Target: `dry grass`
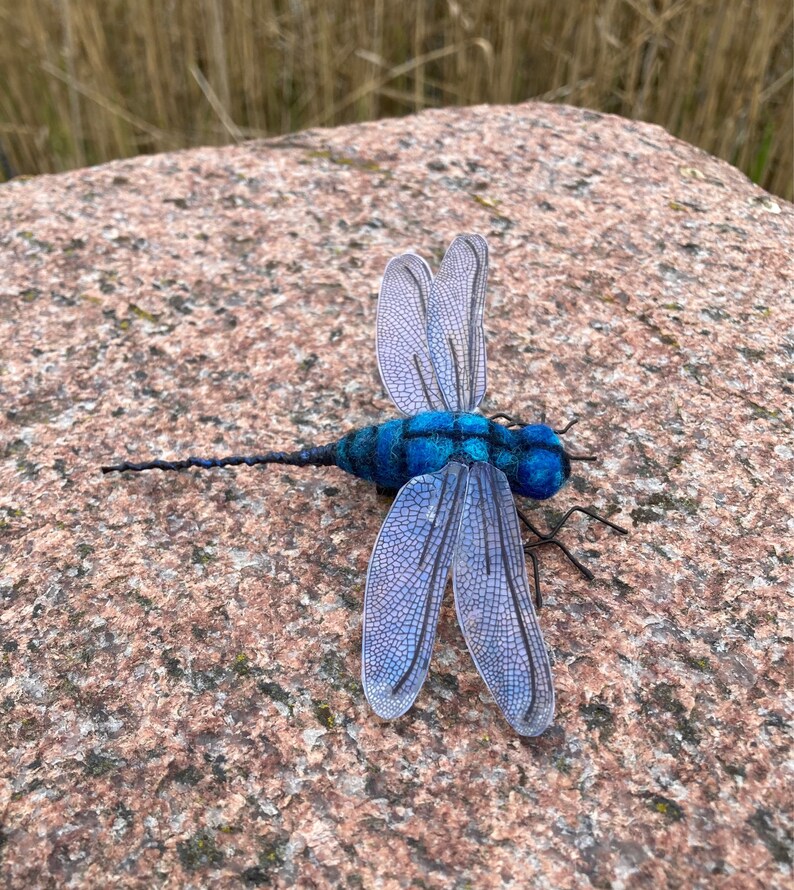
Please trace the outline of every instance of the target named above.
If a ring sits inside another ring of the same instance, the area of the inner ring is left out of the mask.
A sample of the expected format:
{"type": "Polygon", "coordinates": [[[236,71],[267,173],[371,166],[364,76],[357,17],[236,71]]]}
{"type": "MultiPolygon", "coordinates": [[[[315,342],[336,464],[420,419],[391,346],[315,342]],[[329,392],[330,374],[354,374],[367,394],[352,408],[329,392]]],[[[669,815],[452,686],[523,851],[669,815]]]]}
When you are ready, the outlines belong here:
{"type": "Polygon", "coordinates": [[[769,190],[792,199],[792,0],[430,0],[400,3],[381,0],[19,0],[0,0],[0,165],[17,174],[58,170],[136,154],[370,119],[449,104],[508,103],[535,97],[594,108],[656,123],[736,165],[769,190]]]}

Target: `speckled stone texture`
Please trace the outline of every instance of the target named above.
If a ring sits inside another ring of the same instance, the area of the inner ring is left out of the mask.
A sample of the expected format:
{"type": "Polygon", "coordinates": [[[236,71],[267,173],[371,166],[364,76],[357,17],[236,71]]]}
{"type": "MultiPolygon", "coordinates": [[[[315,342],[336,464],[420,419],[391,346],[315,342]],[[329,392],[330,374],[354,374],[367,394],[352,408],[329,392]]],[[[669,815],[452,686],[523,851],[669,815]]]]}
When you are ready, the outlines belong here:
{"type": "Polygon", "coordinates": [[[0,186],[0,590],[2,594],[0,870],[7,888],[64,887],[635,888],[783,888],[791,870],[785,698],[791,663],[788,593],[792,558],[792,365],[783,340],[791,322],[792,207],[756,188],[734,169],[650,126],[564,107],[533,105],[455,110],[232,147],[148,157],[0,186]],[[570,447],[601,454],[600,464],[577,464],[574,484],[533,514],[543,523],[573,504],[592,505],[631,527],[628,540],[579,518],[562,537],[597,573],[590,585],[555,551],[541,555],[547,602],[540,620],[553,657],[558,702],[555,724],[539,739],[521,740],[504,722],[472,665],[447,596],[430,676],[413,710],[395,723],[380,722],[368,709],[360,685],[361,612],[367,560],[389,501],[332,467],[101,476],[98,465],[126,459],[238,453],[332,441],[345,430],[393,415],[376,376],[373,337],[378,280],[390,256],[414,248],[436,265],[454,235],[470,230],[489,237],[492,269],[486,318],[490,387],[484,407],[562,424],[575,413],[584,419],[567,437],[570,447]]]}

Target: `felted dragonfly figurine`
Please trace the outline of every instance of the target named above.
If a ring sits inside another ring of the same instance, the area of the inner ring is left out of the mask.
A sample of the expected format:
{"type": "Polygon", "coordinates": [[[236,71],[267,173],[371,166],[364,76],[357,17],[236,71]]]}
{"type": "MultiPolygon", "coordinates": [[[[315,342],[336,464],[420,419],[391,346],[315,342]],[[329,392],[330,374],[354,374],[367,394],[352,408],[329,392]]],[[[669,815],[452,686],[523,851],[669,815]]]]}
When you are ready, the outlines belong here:
{"type": "Polygon", "coordinates": [[[103,472],[225,467],[271,463],[338,467],[396,496],[376,541],[367,576],[364,606],[362,672],[364,693],[376,714],[392,720],[409,710],[427,677],[445,586],[452,570],[456,614],[474,663],[508,722],[520,735],[537,736],[552,722],[555,691],[547,651],[538,623],[526,568],[526,556],[532,559],[536,605],[542,605],[536,548],[554,543],[588,579],[593,577],[556,536],[573,512],[583,513],[623,534],[627,531],[584,507],[574,507],[546,534],[515,507],[514,494],[542,501],[554,495],[569,480],[572,461],[595,459],[566,452],[560,438],[576,421],[557,432],[544,424],[527,424],[501,413],[488,418],[477,412],[486,389],[486,355],[482,322],[488,270],[488,248],[484,237],[472,234],[457,237],[449,248],[434,279],[424,259],[409,252],[391,260],[385,271],[378,299],[376,344],[379,369],[385,389],[403,417],[352,431],[334,443],[293,452],[272,452],[256,456],[125,463],[102,468],[103,472]],[[535,537],[528,544],[521,541],[520,520],[535,537]]]}

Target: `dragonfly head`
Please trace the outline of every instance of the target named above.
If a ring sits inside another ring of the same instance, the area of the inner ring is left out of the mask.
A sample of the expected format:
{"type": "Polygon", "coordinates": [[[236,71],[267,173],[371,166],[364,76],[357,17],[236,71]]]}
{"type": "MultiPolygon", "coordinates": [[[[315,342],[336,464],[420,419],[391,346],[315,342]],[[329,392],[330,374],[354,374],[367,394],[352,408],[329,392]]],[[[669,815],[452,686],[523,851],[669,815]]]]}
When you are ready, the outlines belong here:
{"type": "Polygon", "coordinates": [[[515,490],[519,494],[537,500],[549,499],[562,488],[570,477],[571,469],[570,460],[558,435],[549,427],[543,424],[525,425],[514,433],[518,443],[518,465],[516,473],[517,486],[515,490]]]}

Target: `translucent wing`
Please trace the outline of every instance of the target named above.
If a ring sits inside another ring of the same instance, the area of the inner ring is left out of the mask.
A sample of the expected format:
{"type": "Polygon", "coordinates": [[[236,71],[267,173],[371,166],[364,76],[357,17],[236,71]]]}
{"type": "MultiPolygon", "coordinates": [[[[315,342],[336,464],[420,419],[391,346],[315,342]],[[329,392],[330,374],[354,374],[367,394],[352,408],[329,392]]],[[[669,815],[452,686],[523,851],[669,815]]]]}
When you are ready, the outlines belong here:
{"type": "Polygon", "coordinates": [[[509,723],[519,734],[533,736],[541,734],[553,719],[554,693],[547,652],[533,607],[516,510],[507,479],[501,471],[487,463],[476,463],[471,467],[455,559],[454,576],[455,603],[460,625],[475,664],[509,723]]]}
{"type": "Polygon", "coordinates": [[[452,461],[436,473],[415,477],[400,490],[380,531],[370,562],[365,596],[362,671],[363,687],[370,705],[382,718],[395,718],[404,713],[415,700],[428,671],[442,597],[452,562],[465,495],[468,470],[464,465],[452,461]]]}
{"type": "Polygon", "coordinates": [[[480,235],[472,234],[457,237],[449,247],[431,287],[428,305],[427,336],[433,365],[447,409],[455,411],[472,411],[480,404],[486,389],[486,359],[484,334],[482,325],[488,270],[488,250],[486,240],[480,235]]]}
{"type": "Polygon", "coordinates": [[[379,293],[376,328],[376,347],[378,364],[383,385],[398,409],[406,415],[412,415],[429,410],[444,410],[444,403],[429,354],[427,342],[427,303],[432,280],[431,272],[424,260],[414,254],[406,253],[391,260],[387,266],[379,293]]]}

